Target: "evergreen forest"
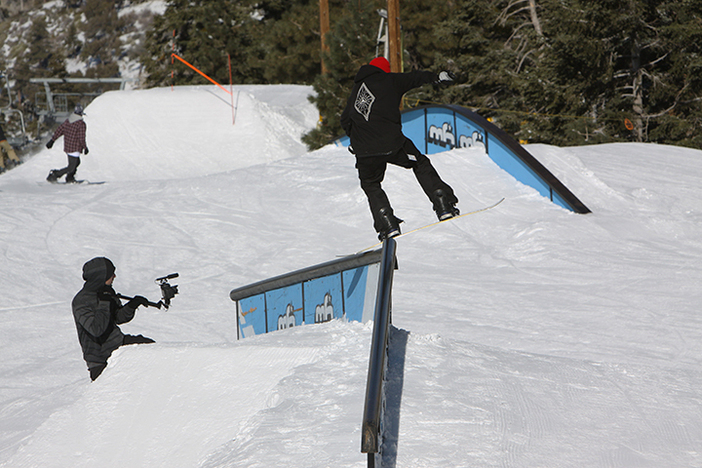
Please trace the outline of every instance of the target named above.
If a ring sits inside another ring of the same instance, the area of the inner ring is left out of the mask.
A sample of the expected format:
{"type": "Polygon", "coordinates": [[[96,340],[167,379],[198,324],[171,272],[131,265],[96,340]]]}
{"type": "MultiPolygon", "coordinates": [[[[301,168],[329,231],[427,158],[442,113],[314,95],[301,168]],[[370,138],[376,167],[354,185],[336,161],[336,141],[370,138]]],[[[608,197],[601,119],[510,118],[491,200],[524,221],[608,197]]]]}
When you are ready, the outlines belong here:
{"type": "MultiPolygon", "coordinates": [[[[400,0],[403,69],[451,70],[457,77],[456,85],[438,90],[428,85],[407,94],[403,108],[435,103],[463,105],[481,114],[523,142],[563,146],[626,141],[680,145],[702,149],[702,1],[694,0],[419,0],[400,0]]],[[[0,34],[5,34],[4,68],[20,88],[33,76],[120,76],[119,60],[137,61],[143,69],[142,87],[205,84],[202,76],[172,58],[173,52],[222,84],[228,84],[231,76],[234,84],[311,84],[317,94],[312,98],[320,113],[319,125],[303,138],[310,148],[318,148],[343,133],[338,122],[357,70],[384,49],[377,42],[382,9],[386,8],[385,0],[329,0],[331,25],[326,40],[328,51],[321,53],[319,0],[168,0],[164,14],[145,19],[117,14],[118,9],[144,1],[65,0],[60,10],[71,18],[63,21],[39,2],[26,1],[34,10],[17,13],[29,15],[33,22],[23,33],[23,42],[7,39],[17,27],[0,26],[0,34]],[[69,72],[66,63],[85,63],[69,72]],[[52,14],[39,15],[40,7],[52,14]]],[[[0,8],[0,17],[11,15],[0,8]]]]}
{"type": "MultiPolygon", "coordinates": [[[[444,89],[423,88],[406,95],[405,107],[434,103],[460,104],[476,111],[522,141],[547,143],[561,146],[623,141],[652,142],[702,148],[702,2],[691,0],[455,0],[442,2],[416,0],[400,2],[404,69],[452,70],[458,77],[457,85],[444,89]]],[[[378,10],[386,7],[383,0],[330,0],[331,30],[327,36],[329,50],[324,56],[327,72],[322,75],[318,0],[196,0],[173,0],[164,16],[157,18],[148,39],[150,85],[196,83],[200,78],[185,67],[171,67],[168,59],[171,48],[209,75],[228,83],[227,54],[231,55],[235,83],[312,83],[317,94],[314,100],[321,115],[319,127],[304,138],[310,147],[319,147],[342,133],[338,120],[358,67],[375,57],[380,16],[378,10]]]]}

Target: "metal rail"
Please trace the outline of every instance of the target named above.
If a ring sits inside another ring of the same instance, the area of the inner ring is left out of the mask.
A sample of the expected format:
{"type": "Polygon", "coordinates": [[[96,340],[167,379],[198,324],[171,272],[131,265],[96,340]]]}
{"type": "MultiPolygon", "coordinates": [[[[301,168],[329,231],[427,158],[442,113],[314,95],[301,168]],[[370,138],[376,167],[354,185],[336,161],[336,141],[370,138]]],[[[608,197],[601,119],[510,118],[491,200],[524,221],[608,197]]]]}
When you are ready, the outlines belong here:
{"type": "Polygon", "coordinates": [[[392,238],[384,241],[381,253],[381,259],[378,288],[375,309],[373,331],[367,381],[364,413],[362,427],[362,440],[361,453],[368,453],[368,468],[374,468],[376,456],[380,453],[382,442],[382,419],[384,394],[383,390],[387,363],[387,353],[389,330],[391,322],[391,294],[394,272],[396,265],[396,243],[392,238]]]}
{"type": "Polygon", "coordinates": [[[313,279],[322,277],[342,271],[367,265],[378,262],[381,254],[381,250],[377,250],[351,255],[327,262],[264,280],[256,283],[232,290],[229,297],[233,301],[263,293],[272,290],[282,288],[313,279]]]}

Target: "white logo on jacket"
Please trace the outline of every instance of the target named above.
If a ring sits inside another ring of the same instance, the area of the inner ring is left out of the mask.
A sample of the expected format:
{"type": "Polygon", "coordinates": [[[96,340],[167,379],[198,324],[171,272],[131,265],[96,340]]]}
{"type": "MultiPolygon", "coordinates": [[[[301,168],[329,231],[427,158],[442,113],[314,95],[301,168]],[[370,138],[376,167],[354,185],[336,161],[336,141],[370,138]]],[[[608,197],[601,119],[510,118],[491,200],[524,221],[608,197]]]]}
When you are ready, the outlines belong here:
{"type": "Polygon", "coordinates": [[[368,122],[371,111],[372,106],[375,100],[375,97],[363,82],[359,89],[355,103],[354,107],[358,113],[360,113],[368,122]]]}

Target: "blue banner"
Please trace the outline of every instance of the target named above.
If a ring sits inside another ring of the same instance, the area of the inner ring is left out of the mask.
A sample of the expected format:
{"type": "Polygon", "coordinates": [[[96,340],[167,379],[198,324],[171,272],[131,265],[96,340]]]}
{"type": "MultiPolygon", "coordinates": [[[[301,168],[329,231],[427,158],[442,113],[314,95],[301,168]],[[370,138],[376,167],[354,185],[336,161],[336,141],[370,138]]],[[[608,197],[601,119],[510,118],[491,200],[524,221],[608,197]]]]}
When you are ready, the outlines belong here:
{"type": "Polygon", "coordinates": [[[379,263],[374,263],[292,285],[287,287],[236,300],[240,336],[244,338],[256,335],[307,324],[323,323],[335,319],[363,322],[372,320],[376,297],[379,263]]]}

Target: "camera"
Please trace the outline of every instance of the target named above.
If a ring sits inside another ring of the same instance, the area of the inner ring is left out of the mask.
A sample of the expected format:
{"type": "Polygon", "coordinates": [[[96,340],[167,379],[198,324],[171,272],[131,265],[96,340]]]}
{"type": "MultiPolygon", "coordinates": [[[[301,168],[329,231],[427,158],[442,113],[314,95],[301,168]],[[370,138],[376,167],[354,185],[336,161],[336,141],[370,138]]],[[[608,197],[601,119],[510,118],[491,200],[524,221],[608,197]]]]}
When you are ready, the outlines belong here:
{"type": "Polygon", "coordinates": [[[174,273],[169,275],[158,278],[154,281],[159,284],[162,294],[162,300],[159,302],[167,309],[169,308],[171,299],[175,297],[178,293],[178,285],[172,285],[167,281],[178,277],[179,275],[178,273],[174,273]]]}
{"type": "MultiPolygon", "coordinates": [[[[178,286],[169,284],[167,280],[176,278],[180,275],[177,273],[172,274],[158,278],[155,281],[161,289],[162,295],[162,299],[157,303],[155,303],[148,301],[145,305],[156,308],[161,309],[162,305],[167,311],[170,306],[170,300],[178,294],[178,286]]],[[[116,296],[121,299],[130,300],[134,298],[117,293],[116,296]]]]}

